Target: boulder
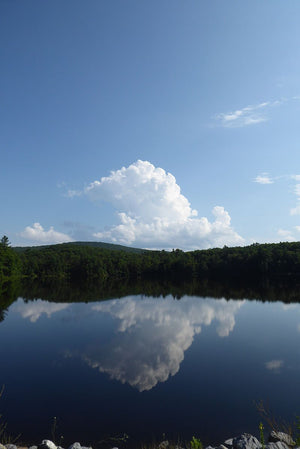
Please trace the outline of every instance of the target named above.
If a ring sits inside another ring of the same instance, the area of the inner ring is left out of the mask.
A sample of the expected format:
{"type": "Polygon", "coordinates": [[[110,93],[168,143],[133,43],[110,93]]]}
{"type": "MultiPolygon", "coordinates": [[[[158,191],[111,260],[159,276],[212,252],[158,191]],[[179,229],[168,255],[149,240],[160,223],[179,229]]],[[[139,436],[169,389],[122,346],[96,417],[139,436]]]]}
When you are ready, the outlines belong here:
{"type": "Polygon", "coordinates": [[[38,449],[57,449],[57,446],[50,440],[43,440],[41,444],[38,447],[38,449]]]}
{"type": "Polygon", "coordinates": [[[261,449],[262,447],[261,443],[258,440],[258,439],[250,434],[245,433],[235,438],[233,438],[233,440],[232,445],[233,449],[261,449]]]}
{"type": "MultiPolygon", "coordinates": [[[[68,449],[93,449],[90,447],[80,446],[82,445],[78,442],[76,442],[74,443],[71,445],[70,445],[68,449]]],[[[58,447],[57,449],[59,449],[58,447]]]]}
{"type": "Polygon", "coordinates": [[[0,449],[6,449],[6,447],[0,443],[0,449]]]}
{"type": "Polygon", "coordinates": [[[284,443],[289,446],[295,446],[296,444],[290,435],[286,433],[282,432],[280,432],[272,431],[269,436],[268,442],[275,442],[273,443],[279,442],[279,441],[284,443]]]}
{"type": "Polygon", "coordinates": [[[232,448],[233,444],[233,438],[229,438],[231,439],[228,439],[222,444],[228,448],[232,448]]]}
{"type": "Polygon", "coordinates": [[[163,441],[158,445],[158,449],[167,449],[169,445],[169,441],[165,440],[163,441]]]}
{"type": "Polygon", "coordinates": [[[71,444],[68,449],[81,449],[81,444],[78,442],[74,442],[76,443],[71,444]]]}
{"type": "Polygon", "coordinates": [[[17,449],[17,446],[13,444],[7,444],[5,445],[6,449],[17,449]]]}
{"type": "Polygon", "coordinates": [[[271,442],[265,445],[265,448],[268,449],[290,449],[290,448],[286,443],[279,441],[275,443],[273,442],[271,442]]]}

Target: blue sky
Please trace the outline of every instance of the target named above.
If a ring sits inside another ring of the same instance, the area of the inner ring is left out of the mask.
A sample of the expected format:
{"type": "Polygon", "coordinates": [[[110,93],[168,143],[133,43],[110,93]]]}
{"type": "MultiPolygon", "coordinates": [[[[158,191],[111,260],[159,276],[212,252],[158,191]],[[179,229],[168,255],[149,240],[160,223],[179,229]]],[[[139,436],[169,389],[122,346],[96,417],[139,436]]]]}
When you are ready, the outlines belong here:
{"type": "Polygon", "coordinates": [[[300,86],[300,4],[298,0],[248,1],[241,2],[218,0],[189,1],[99,0],[0,0],[0,81],[1,91],[0,114],[0,191],[1,207],[0,235],[6,234],[14,245],[34,245],[75,240],[99,240],[149,248],[174,248],[191,249],[252,243],[300,240],[300,154],[299,150],[300,86]]]}

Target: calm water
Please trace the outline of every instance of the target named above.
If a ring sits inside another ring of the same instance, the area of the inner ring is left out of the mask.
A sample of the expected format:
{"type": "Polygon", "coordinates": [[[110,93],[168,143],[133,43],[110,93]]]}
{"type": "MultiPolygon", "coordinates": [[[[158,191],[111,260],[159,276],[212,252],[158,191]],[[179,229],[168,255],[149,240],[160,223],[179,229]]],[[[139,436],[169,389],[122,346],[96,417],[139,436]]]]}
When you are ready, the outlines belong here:
{"type": "Polygon", "coordinates": [[[4,320],[0,324],[0,384],[5,384],[5,390],[0,406],[12,434],[21,433],[23,441],[32,442],[50,436],[53,417],[57,417],[57,436],[64,435],[65,446],[71,442],[94,443],[108,436],[128,434],[133,442],[163,437],[176,438],[179,434],[184,440],[196,435],[205,443],[219,443],[226,438],[243,431],[258,433],[259,416],[252,401],[264,399],[276,415],[292,421],[296,413],[300,414],[300,304],[287,305],[281,302],[265,303],[252,300],[231,300],[184,296],[179,301],[171,296],[154,298],[139,295],[104,301],[85,303],[50,302],[40,299],[25,302],[21,297],[10,306],[4,320]]]}

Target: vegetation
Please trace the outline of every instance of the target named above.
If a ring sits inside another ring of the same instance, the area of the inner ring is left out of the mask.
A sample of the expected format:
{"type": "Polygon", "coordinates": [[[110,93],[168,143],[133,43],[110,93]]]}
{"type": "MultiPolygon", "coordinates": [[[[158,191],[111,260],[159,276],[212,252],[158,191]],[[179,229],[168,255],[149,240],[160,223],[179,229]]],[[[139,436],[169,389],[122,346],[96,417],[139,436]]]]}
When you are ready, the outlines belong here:
{"type": "Polygon", "coordinates": [[[20,260],[15,252],[11,247],[7,236],[3,236],[0,241],[0,281],[1,283],[9,279],[20,275],[20,260]]]}
{"type": "Polygon", "coordinates": [[[248,279],[291,278],[300,279],[300,242],[272,244],[255,244],[245,247],[228,247],[186,252],[177,249],[170,252],[162,251],[131,250],[127,247],[122,247],[100,243],[82,242],[23,248],[11,248],[5,235],[0,241],[0,281],[19,276],[42,279],[51,278],[67,279],[71,281],[88,281],[96,279],[102,282],[110,279],[139,279],[143,278],[187,280],[196,279],[248,279]]]}
{"type": "Polygon", "coordinates": [[[194,436],[193,436],[191,441],[190,442],[190,448],[193,449],[202,449],[203,446],[201,441],[199,440],[201,439],[199,439],[194,436]]]}

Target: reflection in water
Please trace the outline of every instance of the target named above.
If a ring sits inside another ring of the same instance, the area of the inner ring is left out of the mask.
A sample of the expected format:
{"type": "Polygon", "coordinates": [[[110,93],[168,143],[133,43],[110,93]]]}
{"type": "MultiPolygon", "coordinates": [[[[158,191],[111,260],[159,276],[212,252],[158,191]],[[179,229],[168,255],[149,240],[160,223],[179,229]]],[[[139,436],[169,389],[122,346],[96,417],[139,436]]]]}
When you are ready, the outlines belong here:
{"type": "Polygon", "coordinates": [[[284,363],[284,361],[282,360],[272,360],[265,363],[265,367],[269,370],[277,371],[278,372],[282,367],[284,363]]]}
{"type": "MultiPolygon", "coordinates": [[[[161,298],[143,298],[137,296],[86,305],[85,312],[80,315],[82,322],[98,314],[109,317],[113,323],[109,339],[104,342],[93,333],[90,341],[80,342],[76,349],[71,348],[64,353],[68,357],[79,357],[92,367],[123,383],[127,383],[141,392],[152,389],[157,383],[165,381],[178,372],[186,350],[191,346],[195,335],[201,333],[203,326],[209,326],[215,321],[217,334],[221,337],[227,337],[234,327],[235,323],[235,315],[245,301],[233,301],[206,299],[186,296],[179,301],[175,301],[173,297],[161,298]]],[[[28,303],[18,300],[13,310],[34,323],[44,314],[49,318],[55,313],[68,309],[69,316],[73,306],[65,303],[51,303],[40,300],[28,303]]]]}
{"type": "Polygon", "coordinates": [[[200,334],[202,326],[210,326],[215,319],[217,323],[217,332],[220,337],[226,337],[233,330],[235,323],[235,315],[245,301],[233,301],[192,298],[185,297],[180,301],[175,301],[170,298],[155,300],[130,297],[123,300],[113,300],[106,303],[100,303],[91,307],[95,311],[108,313],[112,318],[117,320],[118,326],[113,339],[107,344],[103,346],[96,344],[89,345],[81,356],[88,364],[102,372],[108,373],[110,377],[131,385],[141,391],[152,389],[157,383],[166,381],[170,375],[175,375],[179,370],[180,364],[184,358],[184,352],[191,346],[195,334],[200,334]]]}
{"type": "Polygon", "coordinates": [[[53,313],[61,311],[70,307],[70,304],[58,303],[50,303],[39,299],[34,302],[26,303],[25,304],[23,300],[19,299],[14,305],[14,311],[19,313],[24,318],[28,318],[32,322],[36,322],[40,318],[42,314],[46,314],[48,318],[52,318],[51,317],[53,313]]]}

